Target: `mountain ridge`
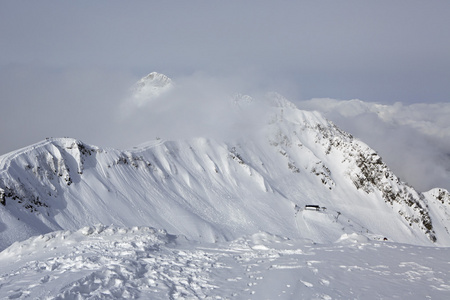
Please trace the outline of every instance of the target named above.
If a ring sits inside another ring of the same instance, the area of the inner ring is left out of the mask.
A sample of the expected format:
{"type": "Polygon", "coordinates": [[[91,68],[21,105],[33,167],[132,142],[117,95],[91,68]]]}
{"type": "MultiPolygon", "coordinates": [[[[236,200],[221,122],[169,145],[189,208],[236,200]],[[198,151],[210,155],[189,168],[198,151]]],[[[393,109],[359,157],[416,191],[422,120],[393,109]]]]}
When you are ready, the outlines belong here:
{"type": "Polygon", "coordinates": [[[130,226],[144,225],[164,229],[173,234],[182,234],[193,240],[214,241],[232,240],[241,236],[263,231],[291,238],[308,238],[318,242],[330,242],[338,240],[342,234],[359,233],[374,239],[387,238],[394,241],[421,244],[450,245],[448,191],[419,193],[398,179],[389,169],[375,151],[315,112],[300,111],[288,100],[274,98],[270,105],[270,115],[266,126],[256,131],[253,135],[228,141],[219,141],[209,138],[169,141],[157,140],[144,147],[122,151],[91,146],[74,139],[50,139],[0,157],[0,187],[3,191],[0,230],[3,248],[17,240],[56,230],[74,230],[97,223],[130,226]],[[327,208],[317,212],[305,211],[304,206],[309,204],[327,208]]]}

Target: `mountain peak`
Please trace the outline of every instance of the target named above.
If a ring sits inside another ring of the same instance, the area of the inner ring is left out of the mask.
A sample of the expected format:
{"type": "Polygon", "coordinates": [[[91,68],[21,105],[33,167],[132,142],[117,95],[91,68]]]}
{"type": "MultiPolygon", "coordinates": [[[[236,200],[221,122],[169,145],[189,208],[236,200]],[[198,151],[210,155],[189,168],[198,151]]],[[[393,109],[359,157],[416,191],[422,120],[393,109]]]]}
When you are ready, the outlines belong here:
{"type": "Polygon", "coordinates": [[[135,103],[139,106],[141,106],[145,104],[149,101],[161,95],[171,89],[173,86],[172,80],[167,76],[163,74],[156,72],[152,72],[147,75],[143,77],[138,81],[134,85],[132,89],[132,97],[135,103]]]}
{"type": "Polygon", "coordinates": [[[168,85],[172,84],[172,80],[167,76],[163,74],[156,72],[152,72],[140,79],[135,85],[142,88],[150,86],[157,87],[164,87],[168,85]]]}

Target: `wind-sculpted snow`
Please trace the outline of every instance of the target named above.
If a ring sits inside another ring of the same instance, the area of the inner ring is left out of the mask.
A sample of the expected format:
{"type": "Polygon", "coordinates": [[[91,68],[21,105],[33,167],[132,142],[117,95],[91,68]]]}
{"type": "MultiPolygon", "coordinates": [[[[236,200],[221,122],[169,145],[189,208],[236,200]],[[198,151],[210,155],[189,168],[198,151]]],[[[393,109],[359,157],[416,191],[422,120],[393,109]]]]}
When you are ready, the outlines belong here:
{"type": "Polygon", "coordinates": [[[99,223],[130,227],[135,226],[150,226],[164,229],[174,234],[182,234],[193,240],[210,242],[227,241],[260,231],[264,231],[290,238],[308,238],[321,243],[335,242],[343,234],[361,233],[371,239],[384,239],[412,244],[450,246],[448,207],[449,201],[438,201],[446,195],[436,197],[419,193],[398,179],[383,162],[377,153],[315,112],[300,111],[291,103],[275,93],[268,101],[249,100],[237,110],[251,110],[257,104],[270,115],[266,125],[245,137],[222,141],[206,138],[171,141],[157,140],[127,151],[97,148],[69,138],[50,139],[0,157],[0,250],[16,241],[57,230],[73,230],[99,223]],[[305,211],[305,205],[317,205],[323,209],[314,212],[305,211]]]}
{"type": "Polygon", "coordinates": [[[324,245],[304,239],[295,240],[262,232],[242,237],[233,241],[210,244],[190,242],[181,236],[171,235],[162,230],[146,227],[127,228],[97,225],[83,228],[74,232],[61,231],[35,237],[14,244],[0,253],[0,298],[5,299],[234,299],[418,299],[446,299],[450,293],[450,278],[448,258],[450,248],[424,247],[388,242],[373,242],[363,235],[354,234],[343,234],[337,242],[324,245]]]}

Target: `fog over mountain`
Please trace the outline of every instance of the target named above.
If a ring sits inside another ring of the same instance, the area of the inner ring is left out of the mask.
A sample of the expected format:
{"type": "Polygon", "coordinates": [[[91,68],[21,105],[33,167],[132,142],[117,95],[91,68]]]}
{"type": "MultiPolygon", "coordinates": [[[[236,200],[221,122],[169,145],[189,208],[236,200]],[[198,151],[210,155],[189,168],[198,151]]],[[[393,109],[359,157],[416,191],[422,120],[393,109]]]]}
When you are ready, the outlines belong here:
{"type": "MultiPolygon", "coordinates": [[[[407,104],[397,103],[392,105],[367,102],[360,100],[339,100],[324,98],[304,101],[289,99],[301,109],[318,111],[342,128],[371,145],[378,152],[400,177],[421,191],[426,191],[435,187],[450,188],[450,121],[448,117],[450,110],[450,103],[425,103],[407,104]]],[[[121,119],[127,125],[123,126],[124,132],[133,126],[135,144],[148,138],[158,137],[175,138],[203,136],[221,136],[245,134],[247,127],[262,126],[260,114],[265,114],[256,108],[245,115],[245,120],[230,109],[229,102],[243,90],[264,99],[271,91],[262,92],[254,86],[231,79],[207,77],[204,74],[183,78],[176,82],[175,86],[158,100],[151,101],[139,106],[129,100],[125,100],[123,106],[130,115],[121,119]],[[172,122],[172,118],[177,122],[172,122]]]]}

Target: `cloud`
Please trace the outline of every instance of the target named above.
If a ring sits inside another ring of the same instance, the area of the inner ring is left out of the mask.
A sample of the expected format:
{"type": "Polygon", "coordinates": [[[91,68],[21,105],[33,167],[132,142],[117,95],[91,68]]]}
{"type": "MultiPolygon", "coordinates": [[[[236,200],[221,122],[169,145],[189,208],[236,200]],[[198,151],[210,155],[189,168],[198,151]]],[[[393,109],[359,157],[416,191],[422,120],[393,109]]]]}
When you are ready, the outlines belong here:
{"type": "Polygon", "coordinates": [[[313,99],[312,100],[297,102],[299,109],[316,110],[321,112],[340,127],[365,142],[371,147],[380,153],[383,159],[398,176],[419,190],[425,191],[435,187],[450,189],[450,118],[450,103],[435,103],[431,104],[423,103],[405,105],[401,103],[385,105],[357,100],[313,99]]]}
{"type": "Polygon", "coordinates": [[[152,93],[144,103],[141,95],[132,94],[123,100],[119,114],[119,122],[122,129],[120,136],[129,136],[127,143],[136,145],[155,138],[174,139],[184,139],[198,137],[213,137],[217,139],[233,139],[248,134],[263,125],[265,111],[263,105],[252,105],[248,107],[236,105],[235,101],[259,101],[237,93],[243,90],[251,90],[251,86],[243,87],[242,82],[237,83],[235,78],[213,77],[203,73],[197,73],[190,76],[175,79],[172,87],[155,97],[152,93]],[[139,104],[134,101],[136,97],[140,99],[139,104]]]}

